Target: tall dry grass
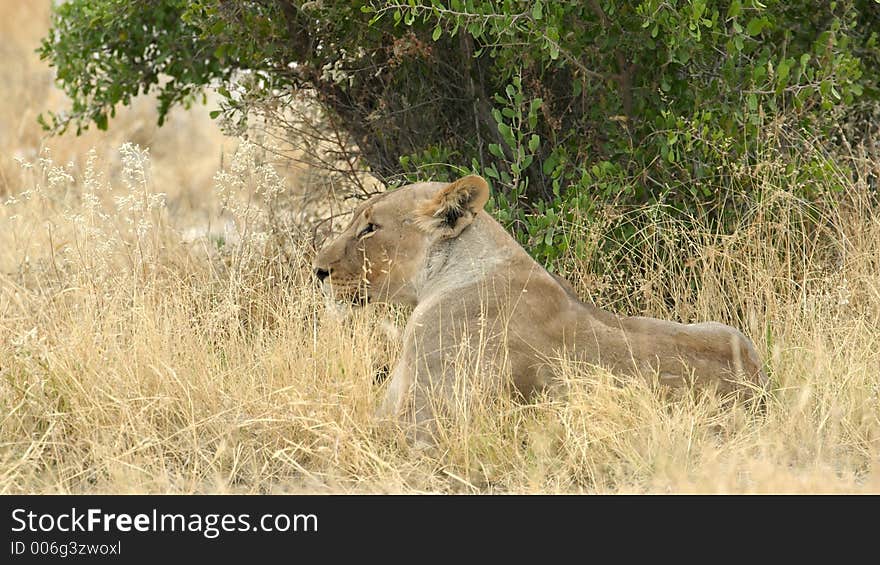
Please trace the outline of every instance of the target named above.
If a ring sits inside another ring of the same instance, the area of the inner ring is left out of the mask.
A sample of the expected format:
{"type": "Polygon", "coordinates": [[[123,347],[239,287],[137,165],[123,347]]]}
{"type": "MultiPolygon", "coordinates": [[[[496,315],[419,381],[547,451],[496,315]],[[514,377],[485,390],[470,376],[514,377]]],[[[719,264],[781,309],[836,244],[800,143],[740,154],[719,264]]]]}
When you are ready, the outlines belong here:
{"type": "Polygon", "coordinates": [[[158,128],[156,122],[155,99],[151,97],[136,99],[131,108],[122,108],[105,133],[92,128],[77,138],[72,133],[59,138],[51,138],[36,124],[37,117],[48,110],[60,113],[69,107],[69,102],[61,91],[54,87],[52,70],[36,53],[40,40],[48,32],[50,0],[21,2],[14,0],[0,0],[0,92],[0,196],[19,189],[23,181],[17,160],[32,161],[48,155],[57,163],[70,166],[81,173],[89,150],[95,149],[114,174],[122,168],[117,150],[122,143],[131,142],[151,149],[151,156],[155,163],[155,181],[170,198],[170,204],[184,214],[201,215],[196,219],[204,219],[204,203],[199,201],[202,194],[210,191],[213,176],[224,152],[234,150],[235,140],[224,137],[208,116],[209,108],[197,106],[191,111],[174,110],[165,127],[158,128]]]}
{"type": "MultiPolygon", "coordinates": [[[[862,173],[877,168],[869,157],[840,168],[828,183],[846,186],[844,205],[830,205],[840,194],[819,186],[828,195],[812,205],[797,199],[796,175],[773,155],[740,173],[766,195],[743,212],[739,228],[726,236],[698,217],[684,225],[660,205],[607,213],[607,221],[571,226],[581,236],[599,242],[622,220],[651,218],[620,253],[607,257],[569,258],[564,264],[581,296],[608,308],[683,320],[718,319],[737,325],[753,338],[766,359],[773,384],[762,410],[706,394],[666,394],[635,382],[618,383],[604,371],[560,361],[559,376],[570,384],[568,398],[539,397],[526,404],[504,395],[464,394],[453,418],[439,427],[437,450],[416,450],[398,431],[376,425],[371,415],[383,391],[373,375],[396,359],[396,343],[385,330],[389,317],[400,324],[405,313],[368,308],[340,317],[325,308],[309,274],[310,236],[276,214],[293,188],[247,143],[218,170],[224,141],[201,117],[178,116],[188,126],[139,137],[135,124],[150,111],[144,105],[121,117],[109,135],[51,141],[53,159],[39,152],[46,143],[31,125],[0,140],[4,183],[0,213],[0,492],[880,492],[880,210],[862,173]],[[597,259],[608,276],[595,277],[597,259]],[[117,135],[138,141],[123,146],[117,135]]],[[[48,86],[41,90],[1,67],[4,81],[35,97],[6,97],[0,111],[3,129],[27,111],[34,113],[59,96],[48,86]]],[[[45,10],[28,3],[5,4],[12,26],[24,54],[45,27],[45,10]]],[[[49,76],[34,60],[21,68],[24,77],[49,76]]]]}

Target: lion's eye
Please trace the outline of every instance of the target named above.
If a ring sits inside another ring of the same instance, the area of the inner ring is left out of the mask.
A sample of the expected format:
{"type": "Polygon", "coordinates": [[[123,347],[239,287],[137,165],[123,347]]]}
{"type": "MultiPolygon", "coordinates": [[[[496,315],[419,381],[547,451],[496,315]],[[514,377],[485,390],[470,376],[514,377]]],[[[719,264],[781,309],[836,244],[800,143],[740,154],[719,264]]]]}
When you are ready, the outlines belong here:
{"type": "Polygon", "coordinates": [[[375,231],[379,227],[372,223],[368,223],[358,234],[357,236],[359,239],[375,231]]]}

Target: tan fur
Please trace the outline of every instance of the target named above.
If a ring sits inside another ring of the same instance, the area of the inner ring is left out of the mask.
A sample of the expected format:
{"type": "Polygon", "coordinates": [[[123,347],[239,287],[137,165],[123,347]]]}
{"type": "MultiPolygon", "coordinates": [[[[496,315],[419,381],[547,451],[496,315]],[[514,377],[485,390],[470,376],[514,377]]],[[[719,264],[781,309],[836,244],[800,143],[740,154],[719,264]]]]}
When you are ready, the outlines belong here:
{"type": "Polygon", "coordinates": [[[763,387],[767,380],[752,342],[735,328],[718,323],[683,324],[644,317],[620,317],[579,301],[568,283],[546,272],[483,208],[490,194],[485,180],[471,175],[452,183],[417,183],[374,197],[358,208],[349,227],[317,255],[314,268],[330,273],[323,283],[337,300],[365,299],[403,304],[415,307],[404,331],[402,355],[392,374],[381,413],[392,418],[401,414],[409,399],[419,422],[432,418],[427,391],[440,391],[440,398],[452,396],[454,368],[463,353],[479,368],[475,373],[495,380],[509,373],[513,386],[525,395],[554,383],[553,361],[563,356],[607,368],[616,373],[658,377],[661,383],[711,385],[730,392],[745,382],[763,387]],[[377,226],[374,232],[358,238],[369,222],[377,226]]]}

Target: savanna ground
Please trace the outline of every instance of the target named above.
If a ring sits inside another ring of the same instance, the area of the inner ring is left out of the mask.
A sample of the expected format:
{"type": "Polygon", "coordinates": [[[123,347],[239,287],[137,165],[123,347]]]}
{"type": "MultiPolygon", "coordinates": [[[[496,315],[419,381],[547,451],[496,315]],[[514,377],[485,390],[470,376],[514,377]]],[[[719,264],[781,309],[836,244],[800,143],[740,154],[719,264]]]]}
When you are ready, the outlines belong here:
{"type": "Polygon", "coordinates": [[[568,399],[538,398],[528,402],[477,395],[462,401],[462,416],[440,428],[437,452],[416,450],[392,430],[374,425],[372,413],[382,391],[373,376],[395,359],[392,323],[404,314],[373,307],[341,317],[327,309],[310,275],[311,231],[278,210],[294,209],[297,196],[310,188],[307,171],[275,169],[255,146],[223,137],[202,106],[175,113],[165,127],[157,129],[150,99],[122,111],[106,133],[46,139],[34,120],[41,111],[65,107],[48,68],[32,53],[48,26],[48,7],[41,2],[0,1],[0,198],[6,203],[0,209],[0,492],[527,492],[878,492],[880,486],[880,213],[868,179],[880,173],[878,156],[854,148],[844,169],[828,163],[833,183],[846,185],[839,205],[808,204],[791,195],[791,172],[771,154],[758,166],[741,170],[767,188],[763,200],[753,202],[732,234],[683,227],[659,206],[623,211],[608,207],[607,220],[567,226],[595,247],[624,214],[649,214],[655,221],[632,238],[627,249],[598,261],[566,256],[559,265],[582,297],[610,310],[688,321],[715,319],[736,325],[754,340],[765,359],[773,383],[761,407],[696,391],[671,394],[634,382],[618,383],[605,372],[560,361],[559,374],[571,384],[568,399]]]}

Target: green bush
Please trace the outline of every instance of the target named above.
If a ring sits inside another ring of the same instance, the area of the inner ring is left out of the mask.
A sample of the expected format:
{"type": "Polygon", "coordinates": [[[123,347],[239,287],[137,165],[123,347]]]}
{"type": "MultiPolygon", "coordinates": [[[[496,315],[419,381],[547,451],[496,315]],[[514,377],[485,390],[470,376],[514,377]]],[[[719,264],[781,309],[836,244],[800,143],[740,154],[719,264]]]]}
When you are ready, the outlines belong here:
{"type": "MultiPolygon", "coordinates": [[[[470,0],[351,3],[335,1],[237,0],[71,0],[55,7],[53,26],[40,51],[58,70],[58,79],[73,101],[70,113],[50,116],[45,125],[59,132],[72,124],[79,130],[92,122],[105,129],[117,105],[142,92],[159,89],[160,123],[173,104],[193,102],[206,85],[216,85],[226,101],[217,113],[240,120],[256,107],[283,106],[290,94],[307,92],[319,102],[329,120],[353,139],[363,166],[384,181],[453,177],[465,171],[477,171],[493,181],[495,213],[546,263],[567,243],[557,227],[571,214],[583,214],[598,202],[632,203],[659,202],[685,212],[701,211],[719,218],[736,209],[735,197],[761,188],[743,185],[735,169],[759,162],[763,148],[795,153],[804,139],[834,147],[840,130],[865,120],[880,97],[878,88],[880,8],[875,0],[813,1],[601,0],[477,2],[470,0]]],[[[799,163],[810,171],[821,164],[799,163]]]]}

